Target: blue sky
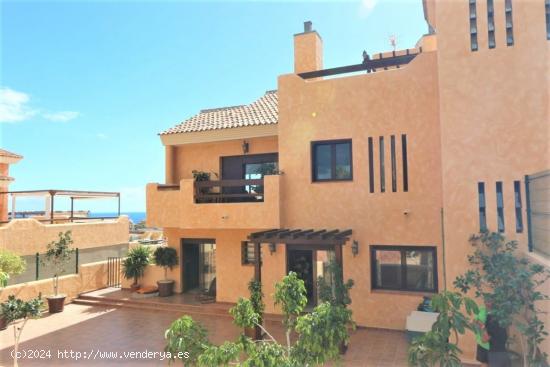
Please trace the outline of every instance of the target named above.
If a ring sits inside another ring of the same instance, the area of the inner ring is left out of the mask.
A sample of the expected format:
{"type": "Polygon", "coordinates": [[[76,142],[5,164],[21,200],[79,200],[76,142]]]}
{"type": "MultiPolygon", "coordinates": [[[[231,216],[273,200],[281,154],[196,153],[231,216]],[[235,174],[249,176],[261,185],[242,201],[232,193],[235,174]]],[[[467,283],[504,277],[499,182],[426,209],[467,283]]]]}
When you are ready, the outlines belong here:
{"type": "MultiPolygon", "coordinates": [[[[164,151],[157,133],[196,113],[201,109],[248,103],[262,95],[265,90],[276,89],[277,75],[293,72],[293,34],[302,32],[304,20],[311,20],[324,41],[324,66],[331,67],[360,63],[363,49],[371,53],[390,50],[389,35],[397,36],[397,48],[412,47],[427,29],[423,16],[421,0],[336,2],[278,2],[94,1],[18,1],[1,2],[0,113],[0,147],[24,155],[24,159],[12,167],[10,175],[17,179],[10,189],[19,190],[48,188],[121,191],[123,211],[145,211],[144,189],[147,182],[162,182],[164,175],[164,151]]],[[[81,207],[99,211],[115,210],[115,202],[99,201],[81,207]]],[[[21,202],[20,209],[40,209],[41,202],[21,202]]]]}

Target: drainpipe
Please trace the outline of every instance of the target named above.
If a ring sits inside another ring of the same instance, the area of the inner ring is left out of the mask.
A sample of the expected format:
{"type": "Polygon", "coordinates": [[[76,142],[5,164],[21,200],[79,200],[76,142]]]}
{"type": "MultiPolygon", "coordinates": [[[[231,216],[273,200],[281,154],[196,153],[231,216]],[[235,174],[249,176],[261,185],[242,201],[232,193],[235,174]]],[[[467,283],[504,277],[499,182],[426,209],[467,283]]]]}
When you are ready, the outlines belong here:
{"type": "Polygon", "coordinates": [[[446,292],[447,288],[447,284],[446,267],[446,251],[445,242],[444,221],[444,211],[442,207],[441,210],[441,234],[442,250],[443,270],[443,277],[444,289],[446,292]]]}

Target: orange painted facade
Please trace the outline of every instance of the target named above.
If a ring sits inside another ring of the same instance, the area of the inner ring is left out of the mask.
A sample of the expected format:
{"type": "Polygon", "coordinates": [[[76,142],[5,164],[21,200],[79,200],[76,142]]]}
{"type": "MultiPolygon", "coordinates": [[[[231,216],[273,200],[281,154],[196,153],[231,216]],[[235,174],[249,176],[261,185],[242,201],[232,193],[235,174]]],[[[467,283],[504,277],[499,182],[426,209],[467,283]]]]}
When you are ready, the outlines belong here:
{"type": "MultiPolygon", "coordinates": [[[[303,79],[298,73],[320,69],[322,65],[322,40],[315,31],[295,35],[295,72],[278,77],[278,125],[272,136],[238,136],[238,128],[232,128],[227,140],[220,139],[223,129],[209,143],[206,132],[200,142],[177,144],[178,137],[162,138],[166,148],[166,183],[180,183],[176,190],[165,190],[149,183],[147,190],[147,220],[149,225],[164,227],[170,245],[181,251],[181,240],[187,238],[210,238],[216,240],[217,301],[232,302],[247,294],[246,284],[253,275],[253,267],[241,264],[241,244],[251,232],[273,228],[353,229],[352,238],[343,248],[344,277],[356,281],[352,292],[354,320],[361,326],[404,330],[406,316],[415,309],[424,293],[374,290],[371,281],[371,246],[432,246],[436,249],[438,290],[452,287],[453,279],[467,270],[466,255],[472,251],[467,238],[479,230],[478,201],[478,182],[485,182],[488,228],[496,231],[497,218],[495,185],[498,180],[503,183],[505,234],[509,239],[517,239],[526,251],[526,230],[516,234],[515,222],[514,181],[522,181],[525,175],[550,168],[549,95],[550,41],[546,39],[544,1],[513,1],[513,45],[507,45],[505,0],[494,0],[496,48],[489,48],[486,0],[476,1],[478,51],[471,51],[470,12],[468,1],[428,1],[424,3],[426,18],[434,32],[418,41],[423,50],[409,63],[400,68],[332,78],[303,79]],[[243,138],[248,141],[250,154],[278,152],[278,166],[285,174],[266,177],[265,202],[198,204],[193,203],[192,170],[220,172],[220,157],[242,155],[243,138]],[[352,139],[353,180],[334,182],[314,182],[312,178],[312,141],[352,139]],[[402,134],[407,136],[408,190],[404,189],[402,134]],[[385,191],[381,193],[380,162],[380,137],[384,137],[385,191]],[[370,191],[369,156],[369,137],[373,141],[374,193],[370,191]],[[395,193],[390,158],[395,155],[395,193]],[[358,241],[358,254],[352,253],[351,240],[358,241]],[[395,141],[394,155],[389,143],[393,136],[395,141]]],[[[263,247],[262,281],[265,288],[267,312],[277,312],[272,307],[273,285],[287,270],[286,246],[280,243],[273,254],[263,247]]],[[[472,359],[475,345],[470,337],[461,345],[465,359],[472,359]]],[[[522,202],[526,205],[523,183],[521,188],[522,202]]]]}

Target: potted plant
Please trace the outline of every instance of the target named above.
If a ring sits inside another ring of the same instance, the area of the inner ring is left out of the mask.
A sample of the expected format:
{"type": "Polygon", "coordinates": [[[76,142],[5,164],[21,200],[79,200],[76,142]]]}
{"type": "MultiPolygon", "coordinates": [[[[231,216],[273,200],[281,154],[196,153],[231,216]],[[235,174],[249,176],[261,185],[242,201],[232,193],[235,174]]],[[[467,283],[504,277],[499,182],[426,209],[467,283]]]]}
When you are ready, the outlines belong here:
{"type": "Polygon", "coordinates": [[[58,293],[59,287],[59,275],[65,273],[65,266],[71,261],[71,257],[75,250],[70,247],[72,243],[71,231],[64,232],[66,233],[61,232],[58,234],[59,238],[58,241],[53,241],[48,244],[46,253],[41,261],[44,266],[49,266],[54,270],[53,285],[54,294],[46,297],[48,303],[49,313],[55,313],[62,312],[64,308],[64,304],[66,297],[66,295],[58,293]]]}
{"type": "Polygon", "coordinates": [[[133,292],[139,289],[138,281],[143,275],[146,267],[150,262],[150,249],[144,246],[138,246],[131,249],[128,253],[127,257],[123,260],[122,264],[123,272],[123,276],[127,279],[133,279],[134,281],[130,288],[133,292]]]}
{"type": "Polygon", "coordinates": [[[1,304],[1,311],[7,321],[8,325],[13,323],[14,331],[14,348],[13,353],[14,367],[18,367],[18,358],[20,353],[18,351],[19,344],[22,332],[28,320],[32,318],[39,318],[41,315],[41,311],[43,306],[43,302],[40,298],[36,298],[29,301],[24,301],[20,299],[16,299],[14,295],[10,295],[7,301],[1,304]],[[17,320],[23,320],[20,326],[16,325],[17,320]]]}
{"type": "Polygon", "coordinates": [[[154,253],[154,257],[155,263],[159,266],[163,267],[164,271],[164,280],[157,281],[159,297],[163,297],[170,296],[173,294],[174,280],[168,280],[167,273],[168,269],[172,270],[171,269],[178,264],[178,260],[177,251],[173,248],[165,246],[161,246],[156,249],[154,253]]]}
{"type": "MultiPolygon", "coordinates": [[[[250,294],[250,301],[252,305],[253,310],[259,317],[258,323],[261,324],[265,307],[263,300],[262,286],[261,282],[253,279],[248,283],[248,287],[250,294]]],[[[254,326],[256,327],[244,327],[244,334],[248,337],[258,340],[262,339],[261,332],[261,328],[254,326]]]]}
{"type": "MultiPolygon", "coordinates": [[[[24,260],[19,256],[12,252],[5,250],[0,250],[0,290],[6,286],[10,276],[15,275],[21,274],[26,268],[26,264],[24,260]]],[[[6,329],[7,325],[7,321],[4,317],[2,312],[0,308],[0,330],[6,329]]]]}

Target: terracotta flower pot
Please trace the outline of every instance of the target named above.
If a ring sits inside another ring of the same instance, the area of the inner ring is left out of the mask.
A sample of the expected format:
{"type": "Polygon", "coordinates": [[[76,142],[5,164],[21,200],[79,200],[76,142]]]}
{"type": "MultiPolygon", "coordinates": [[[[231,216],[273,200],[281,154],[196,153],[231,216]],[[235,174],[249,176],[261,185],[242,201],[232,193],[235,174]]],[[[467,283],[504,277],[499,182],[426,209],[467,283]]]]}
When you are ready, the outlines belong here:
{"type": "Polygon", "coordinates": [[[340,355],[344,355],[347,352],[348,346],[346,343],[342,342],[341,343],[339,346],[339,349],[340,355]]]}
{"type": "Polygon", "coordinates": [[[66,296],[62,295],[64,296],[58,295],[60,296],[56,296],[46,297],[48,304],[49,313],[58,313],[63,312],[64,308],[64,301],[65,303],[66,296]]]}
{"type": "Polygon", "coordinates": [[[136,283],[134,283],[130,285],[130,290],[131,292],[135,292],[140,289],[140,285],[136,283]]]}
{"type": "Polygon", "coordinates": [[[157,281],[158,289],[158,293],[159,297],[164,297],[171,296],[173,293],[174,283],[176,283],[172,280],[160,280],[162,281],[157,281]]]}
{"type": "Polygon", "coordinates": [[[255,328],[253,327],[251,328],[244,328],[244,335],[252,339],[255,339],[256,335],[255,328]]]}
{"type": "Polygon", "coordinates": [[[0,330],[5,330],[7,327],[7,320],[2,316],[0,316],[0,330]]]}

